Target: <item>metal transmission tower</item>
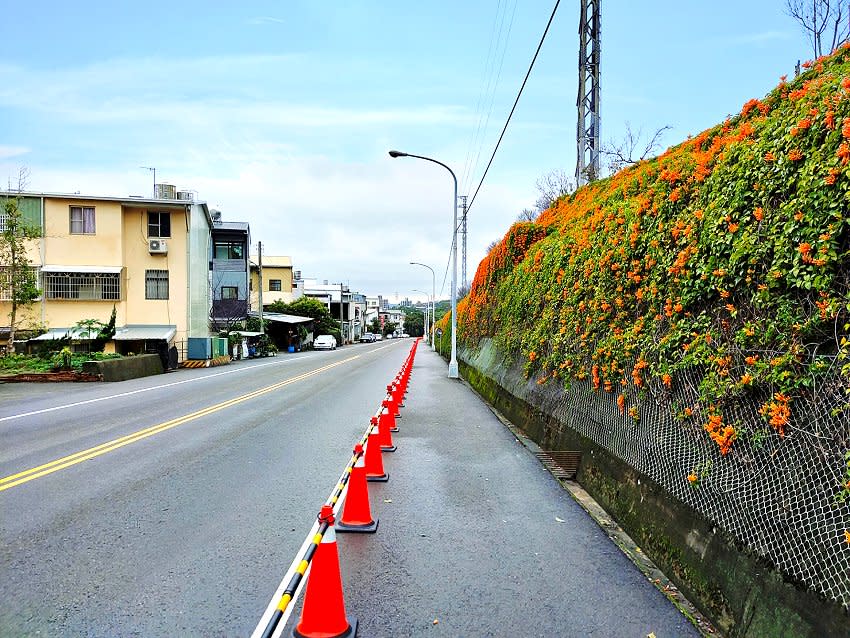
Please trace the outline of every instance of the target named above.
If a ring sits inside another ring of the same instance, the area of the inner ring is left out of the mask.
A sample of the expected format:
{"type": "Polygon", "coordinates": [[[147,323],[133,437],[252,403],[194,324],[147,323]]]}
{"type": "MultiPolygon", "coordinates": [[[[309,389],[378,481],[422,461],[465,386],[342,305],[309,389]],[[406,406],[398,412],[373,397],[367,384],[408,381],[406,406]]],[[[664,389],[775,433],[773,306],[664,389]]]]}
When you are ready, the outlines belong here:
{"type": "Polygon", "coordinates": [[[458,196],[461,201],[462,210],[461,227],[460,231],[462,234],[462,267],[461,286],[464,291],[466,291],[467,285],[467,196],[458,196]]]}
{"type": "Polygon", "coordinates": [[[600,10],[601,0],[582,0],[579,30],[580,41],[578,77],[579,81],[577,101],[578,112],[577,133],[577,155],[576,178],[578,187],[584,185],[598,178],[600,174],[600,74],[601,23],[600,10]]]}

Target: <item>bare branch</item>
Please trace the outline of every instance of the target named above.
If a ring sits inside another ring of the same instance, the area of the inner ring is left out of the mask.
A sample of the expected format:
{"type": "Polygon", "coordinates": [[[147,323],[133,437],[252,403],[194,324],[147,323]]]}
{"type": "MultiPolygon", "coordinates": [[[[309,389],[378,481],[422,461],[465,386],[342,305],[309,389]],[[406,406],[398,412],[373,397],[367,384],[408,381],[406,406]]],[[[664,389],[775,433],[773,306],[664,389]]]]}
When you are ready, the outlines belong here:
{"type": "Polygon", "coordinates": [[[643,136],[642,129],[638,129],[636,133],[631,129],[630,122],[625,122],[626,131],[621,141],[610,140],[601,150],[601,154],[608,156],[608,166],[611,173],[617,172],[626,166],[642,161],[648,157],[659,148],[661,139],[665,131],[669,130],[673,127],[667,125],[663,126],[655,131],[649,140],[643,145],[643,149],[638,156],[636,151],[641,145],[641,140],[643,136]]]}

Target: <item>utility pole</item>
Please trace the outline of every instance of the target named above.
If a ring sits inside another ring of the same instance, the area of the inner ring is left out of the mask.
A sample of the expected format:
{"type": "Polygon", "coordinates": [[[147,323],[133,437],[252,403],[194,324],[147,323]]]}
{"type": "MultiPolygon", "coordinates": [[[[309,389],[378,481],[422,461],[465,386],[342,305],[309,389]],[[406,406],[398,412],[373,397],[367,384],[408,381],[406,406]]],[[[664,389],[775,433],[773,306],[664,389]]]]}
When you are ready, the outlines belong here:
{"type": "Polygon", "coordinates": [[[600,8],[601,0],[582,0],[579,29],[578,92],[577,99],[578,116],[577,127],[577,157],[576,176],[577,186],[582,186],[599,178],[600,174],[600,99],[601,95],[600,84],[601,28],[600,8]]]}
{"type": "Polygon", "coordinates": [[[461,225],[462,241],[462,266],[461,287],[465,292],[467,285],[467,204],[467,195],[463,195],[458,197],[461,201],[462,211],[461,225]]]}
{"type": "Polygon", "coordinates": [[[258,242],[258,306],[259,304],[258,312],[260,328],[260,333],[264,333],[263,314],[263,299],[262,295],[263,287],[262,254],[262,242],[258,242]]]}

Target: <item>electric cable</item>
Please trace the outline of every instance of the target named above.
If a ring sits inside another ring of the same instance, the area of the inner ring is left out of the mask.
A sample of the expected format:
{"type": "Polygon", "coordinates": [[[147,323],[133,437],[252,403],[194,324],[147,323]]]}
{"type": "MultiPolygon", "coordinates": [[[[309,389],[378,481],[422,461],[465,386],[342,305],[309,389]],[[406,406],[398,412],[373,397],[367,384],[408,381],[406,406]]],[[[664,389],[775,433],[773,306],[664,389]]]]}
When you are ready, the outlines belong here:
{"type": "MultiPolygon", "coordinates": [[[[547,24],[518,93],[489,161],[480,181],[467,207],[464,219],[465,219],[472,207],[491,166],[522,94],[532,70],[552,23],[561,0],[556,0],[555,4],[547,24]]],[[[462,226],[463,221],[462,219],[456,230],[462,226]]]]}

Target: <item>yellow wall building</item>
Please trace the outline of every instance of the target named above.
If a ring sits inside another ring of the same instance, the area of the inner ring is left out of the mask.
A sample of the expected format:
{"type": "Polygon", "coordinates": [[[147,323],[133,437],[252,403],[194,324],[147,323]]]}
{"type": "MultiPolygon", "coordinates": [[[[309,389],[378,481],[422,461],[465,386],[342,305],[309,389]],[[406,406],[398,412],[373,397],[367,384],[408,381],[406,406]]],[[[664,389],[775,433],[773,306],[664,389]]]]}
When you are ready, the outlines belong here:
{"type": "MultiPolygon", "coordinates": [[[[31,241],[28,254],[30,263],[38,269],[41,297],[20,314],[15,324],[21,329],[48,329],[49,333],[41,338],[58,337],[81,320],[94,319],[107,323],[114,307],[116,311],[116,343],[118,351],[139,352],[151,348],[152,342],[165,340],[170,344],[179,344],[191,336],[207,336],[209,332],[209,255],[211,220],[206,204],[187,200],[101,197],[42,193],[20,193],[19,200],[31,223],[37,216],[42,235],[40,239],[31,241]]],[[[11,305],[7,295],[0,295],[0,326],[8,324],[11,305]]]]}
{"type": "MultiPolygon", "coordinates": [[[[294,302],[293,289],[293,270],[291,256],[274,256],[262,255],[262,303],[264,308],[277,301],[288,303],[294,302]]],[[[259,308],[259,260],[256,255],[251,257],[251,302],[250,307],[255,310],[259,308]]]]}

